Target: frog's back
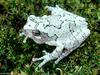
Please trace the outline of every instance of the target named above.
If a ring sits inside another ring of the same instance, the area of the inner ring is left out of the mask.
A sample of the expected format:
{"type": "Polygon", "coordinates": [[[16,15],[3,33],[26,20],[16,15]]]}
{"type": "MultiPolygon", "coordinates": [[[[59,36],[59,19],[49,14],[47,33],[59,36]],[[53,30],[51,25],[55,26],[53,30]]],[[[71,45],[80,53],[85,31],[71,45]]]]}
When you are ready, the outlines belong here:
{"type": "Polygon", "coordinates": [[[90,32],[90,31],[87,27],[87,22],[84,22],[86,21],[75,23],[74,21],[68,22],[70,21],[66,22],[65,21],[65,25],[63,22],[62,29],[60,31],[61,35],[58,35],[59,37],[57,40],[64,44],[65,48],[69,49],[67,48],[71,49],[69,48],[75,48],[79,47],[84,40],[89,36],[90,32]]]}
{"type": "Polygon", "coordinates": [[[43,19],[47,20],[48,24],[45,24],[41,27],[38,28],[41,30],[43,30],[41,31],[47,33],[49,37],[55,36],[56,34],[57,38],[56,40],[55,38],[55,40],[60,42],[64,44],[65,48],[70,48],[77,47],[89,36],[90,32],[90,31],[87,26],[88,25],[85,18],[79,16],[64,10],[58,7],[54,7],[56,8],[52,7],[55,9],[51,9],[53,14],[49,16],[47,16],[44,18],[43,19]],[[45,28],[42,28],[43,27],[45,28]],[[41,28],[43,29],[40,29],[41,28]]]}

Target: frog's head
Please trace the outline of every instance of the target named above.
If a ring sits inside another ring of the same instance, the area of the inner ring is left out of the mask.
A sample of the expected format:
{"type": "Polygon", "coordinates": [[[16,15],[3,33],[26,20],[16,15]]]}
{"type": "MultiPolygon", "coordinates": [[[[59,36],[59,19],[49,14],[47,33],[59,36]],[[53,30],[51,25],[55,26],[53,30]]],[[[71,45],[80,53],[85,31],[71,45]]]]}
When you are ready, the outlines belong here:
{"type": "Polygon", "coordinates": [[[27,23],[24,25],[23,30],[23,35],[24,35],[28,38],[33,38],[31,37],[39,36],[40,35],[40,31],[36,29],[37,25],[37,20],[36,22],[37,17],[33,15],[30,15],[27,20],[27,23]]]}
{"type": "Polygon", "coordinates": [[[25,30],[34,30],[35,27],[37,23],[36,20],[36,16],[32,15],[31,14],[28,18],[26,23],[23,28],[25,30]]]}
{"type": "Polygon", "coordinates": [[[36,17],[37,19],[37,17],[33,15],[30,15],[27,20],[27,23],[25,24],[23,28],[23,33],[24,31],[25,36],[31,37],[34,36],[38,36],[39,35],[39,31],[36,29],[37,25],[36,17]]]}

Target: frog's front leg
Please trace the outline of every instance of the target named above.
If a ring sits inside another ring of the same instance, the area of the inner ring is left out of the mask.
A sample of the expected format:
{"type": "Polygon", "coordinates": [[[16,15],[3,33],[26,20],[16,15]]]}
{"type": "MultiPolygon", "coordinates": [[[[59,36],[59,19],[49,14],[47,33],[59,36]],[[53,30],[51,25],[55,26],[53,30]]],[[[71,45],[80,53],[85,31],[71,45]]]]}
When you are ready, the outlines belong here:
{"type": "Polygon", "coordinates": [[[64,46],[60,43],[55,41],[49,41],[51,42],[47,42],[45,43],[52,46],[56,46],[56,49],[51,53],[49,53],[45,52],[46,55],[43,56],[39,58],[33,58],[32,62],[33,61],[35,61],[42,60],[44,61],[40,63],[38,67],[40,68],[41,67],[46,63],[51,60],[57,59],[61,54],[63,50],[64,46]]]}
{"type": "Polygon", "coordinates": [[[58,58],[62,52],[64,48],[63,44],[59,43],[61,42],[53,41],[49,41],[51,42],[47,42],[45,43],[51,46],[56,46],[56,48],[51,54],[52,57],[54,58],[58,58]]]}
{"type": "Polygon", "coordinates": [[[61,43],[54,41],[49,41],[51,42],[47,42],[45,43],[52,46],[56,46],[56,49],[51,53],[47,53],[46,51],[46,56],[45,54],[43,62],[39,64],[39,67],[41,67],[46,63],[51,60],[57,59],[61,54],[64,48],[64,47],[61,43]]]}

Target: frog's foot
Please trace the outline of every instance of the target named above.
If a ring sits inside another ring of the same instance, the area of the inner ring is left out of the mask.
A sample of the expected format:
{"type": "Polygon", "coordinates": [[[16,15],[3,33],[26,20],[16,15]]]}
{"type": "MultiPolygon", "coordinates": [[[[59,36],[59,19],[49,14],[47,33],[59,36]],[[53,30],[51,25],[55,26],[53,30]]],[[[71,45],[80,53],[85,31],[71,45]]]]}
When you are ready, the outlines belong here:
{"type": "Polygon", "coordinates": [[[51,53],[48,53],[48,52],[44,50],[42,51],[45,55],[39,58],[32,58],[32,62],[35,62],[41,60],[48,58],[46,57],[51,53]]]}
{"type": "Polygon", "coordinates": [[[39,65],[38,67],[40,68],[41,67],[46,63],[51,60],[52,60],[51,54],[46,52],[46,55],[43,56],[39,58],[32,58],[32,62],[34,62],[38,61],[43,60],[39,65]]]}
{"type": "Polygon", "coordinates": [[[44,58],[44,60],[40,63],[38,67],[40,68],[49,61],[52,60],[51,54],[47,54],[43,56],[44,58]]]}
{"type": "Polygon", "coordinates": [[[31,66],[34,62],[38,61],[43,60],[39,65],[38,68],[42,67],[44,64],[51,60],[52,60],[52,56],[51,53],[49,53],[44,50],[42,51],[45,55],[39,58],[32,58],[32,61],[30,65],[31,66]]]}

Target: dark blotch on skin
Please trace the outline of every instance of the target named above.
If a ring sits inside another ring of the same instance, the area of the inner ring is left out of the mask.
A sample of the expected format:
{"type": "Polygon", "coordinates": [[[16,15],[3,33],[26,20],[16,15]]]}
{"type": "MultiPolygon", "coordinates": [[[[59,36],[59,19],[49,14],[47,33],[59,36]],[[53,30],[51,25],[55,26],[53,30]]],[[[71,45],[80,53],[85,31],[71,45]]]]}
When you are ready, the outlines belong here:
{"type": "Polygon", "coordinates": [[[32,33],[34,36],[40,36],[40,34],[41,34],[39,30],[33,30],[32,33]]]}

